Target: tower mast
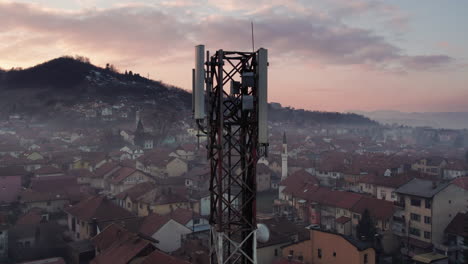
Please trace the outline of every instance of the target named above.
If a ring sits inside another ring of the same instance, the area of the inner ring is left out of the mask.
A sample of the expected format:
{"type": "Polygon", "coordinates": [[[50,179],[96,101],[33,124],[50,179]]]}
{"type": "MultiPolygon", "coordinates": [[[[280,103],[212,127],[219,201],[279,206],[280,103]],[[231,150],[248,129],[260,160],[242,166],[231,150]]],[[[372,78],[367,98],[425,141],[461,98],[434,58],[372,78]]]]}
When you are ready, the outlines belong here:
{"type": "Polygon", "coordinates": [[[267,50],[262,48],[255,52],[243,52],[218,50],[211,57],[207,51],[206,61],[202,63],[204,50],[204,46],[200,45],[196,47],[196,66],[194,74],[194,114],[199,128],[207,134],[207,147],[211,170],[210,183],[210,220],[211,228],[210,243],[211,247],[210,256],[211,264],[245,264],[249,263],[256,264],[256,167],[259,157],[266,155],[268,143],[267,138],[267,50]],[[205,86],[207,99],[206,116],[204,104],[205,86]],[[202,64],[204,69],[199,69],[202,64]]]}

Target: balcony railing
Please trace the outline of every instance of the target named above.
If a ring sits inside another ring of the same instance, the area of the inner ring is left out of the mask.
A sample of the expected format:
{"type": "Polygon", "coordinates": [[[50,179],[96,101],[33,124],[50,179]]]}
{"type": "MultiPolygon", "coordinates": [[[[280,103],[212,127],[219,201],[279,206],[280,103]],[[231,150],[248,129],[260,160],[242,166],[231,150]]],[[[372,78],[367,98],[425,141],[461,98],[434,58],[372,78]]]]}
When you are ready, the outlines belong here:
{"type": "Polygon", "coordinates": [[[394,205],[401,208],[405,208],[405,204],[404,201],[394,201],[394,205]]]}

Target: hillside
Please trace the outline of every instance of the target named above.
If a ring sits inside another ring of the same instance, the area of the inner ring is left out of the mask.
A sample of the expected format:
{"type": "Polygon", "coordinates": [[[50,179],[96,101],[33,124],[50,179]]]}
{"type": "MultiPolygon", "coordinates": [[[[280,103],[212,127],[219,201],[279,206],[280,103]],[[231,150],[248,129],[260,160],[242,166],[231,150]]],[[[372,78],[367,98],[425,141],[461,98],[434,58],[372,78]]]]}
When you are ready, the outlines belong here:
{"type": "Polygon", "coordinates": [[[356,113],[370,118],[384,124],[397,124],[416,127],[427,127],[453,129],[468,129],[468,112],[416,112],[410,113],[395,111],[381,111],[367,112],[353,111],[356,113]]]}
{"type": "MultiPolygon", "coordinates": [[[[13,69],[6,71],[0,71],[0,111],[4,114],[0,118],[4,118],[14,113],[22,113],[28,115],[39,116],[43,118],[52,118],[51,112],[56,116],[67,112],[65,107],[72,107],[77,104],[82,104],[92,100],[115,104],[122,101],[142,102],[150,100],[158,109],[171,109],[178,112],[180,116],[185,118],[190,115],[191,94],[185,90],[166,84],[148,79],[130,71],[121,74],[109,64],[104,68],[93,65],[85,57],[60,57],[26,69],[13,69]]],[[[271,107],[270,116],[271,121],[288,121],[303,124],[375,125],[378,123],[360,115],[310,111],[279,107],[271,107]]]]}

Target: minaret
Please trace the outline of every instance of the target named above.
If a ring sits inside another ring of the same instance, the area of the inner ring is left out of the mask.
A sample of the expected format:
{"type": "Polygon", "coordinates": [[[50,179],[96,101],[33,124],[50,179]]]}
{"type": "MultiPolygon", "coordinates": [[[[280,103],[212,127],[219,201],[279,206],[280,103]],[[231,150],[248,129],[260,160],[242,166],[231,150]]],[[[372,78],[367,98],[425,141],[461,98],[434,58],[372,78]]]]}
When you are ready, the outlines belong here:
{"type": "Polygon", "coordinates": [[[287,178],[288,174],[288,167],[287,163],[288,157],[287,146],[286,135],[284,131],[283,137],[282,154],[281,152],[282,164],[282,174],[281,179],[283,180],[287,178]]]}

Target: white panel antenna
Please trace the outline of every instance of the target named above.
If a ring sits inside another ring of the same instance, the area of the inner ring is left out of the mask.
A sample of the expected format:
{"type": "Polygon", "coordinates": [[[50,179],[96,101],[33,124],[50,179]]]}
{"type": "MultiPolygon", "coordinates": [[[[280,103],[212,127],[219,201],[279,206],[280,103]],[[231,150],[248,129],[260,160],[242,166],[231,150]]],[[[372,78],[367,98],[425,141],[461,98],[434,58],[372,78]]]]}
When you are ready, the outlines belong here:
{"type": "Polygon", "coordinates": [[[260,144],[268,144],[268,97],[267,91],[268,87],[268,50],[263,48],[258,49],[258,66],[257,70],[258,78],[258,139],[260,144]]]}
{"type": "Polygon", "coordinates": [[[194,91],[193,95],[194,99],[193,101],[194,107],[194,118],[199,120],[204,119],[206,115],[205,112],[205,96],[204,85],[205,81],[204,58],[204,45],[199,45],[195,47],[195,72],[193,89],[194,91]]]}

